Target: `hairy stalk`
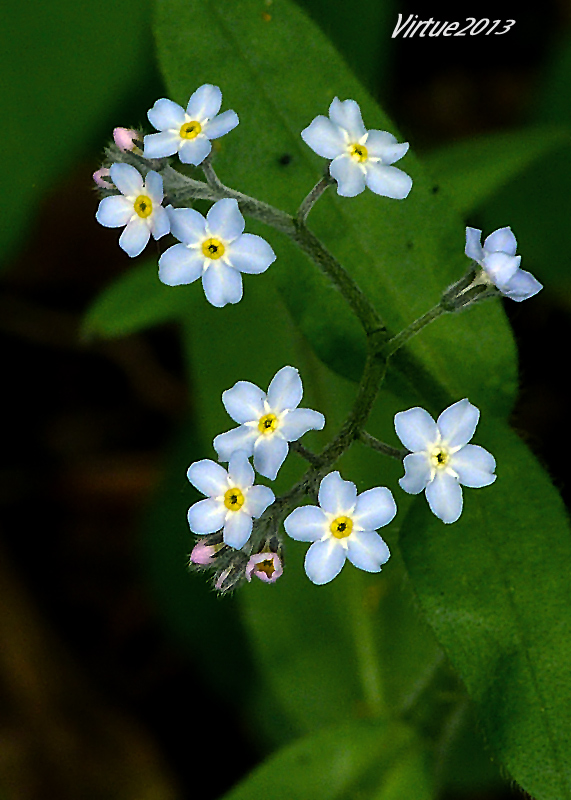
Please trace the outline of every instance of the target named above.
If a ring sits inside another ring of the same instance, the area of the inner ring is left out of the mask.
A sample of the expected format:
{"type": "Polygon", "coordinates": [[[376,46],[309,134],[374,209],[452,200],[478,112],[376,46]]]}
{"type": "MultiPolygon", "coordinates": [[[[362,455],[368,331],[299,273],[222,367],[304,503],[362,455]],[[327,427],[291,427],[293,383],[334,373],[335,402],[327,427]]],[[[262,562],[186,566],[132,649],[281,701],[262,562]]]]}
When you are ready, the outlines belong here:
{"type": "Polygon", "coordinates": [[[299,225],[305,224],[309,213],[317,201],[330,185],[334,182],[328,173],[322,177],[319,182],[315,185],[302,202],[298,210],[296,218],[299,225]]]}
{"type": "Polygon", "coordinates": [[[411,339],[424,328],[432,322],[447,312],[447,309],[443,307],[442,303],[439,303],[393,337],[387,342],[383,349],[384,356],[388,358],[405,345],[411,339]]]}
{"type": "Polygon", "coordinates": [[[362,429],[359,435],[359,439],[366,445],[379,452],[383,453],[383,454],[401,461],[410,453],[407,449],[399,449],[391,446],[377,439],[362,429]]]}

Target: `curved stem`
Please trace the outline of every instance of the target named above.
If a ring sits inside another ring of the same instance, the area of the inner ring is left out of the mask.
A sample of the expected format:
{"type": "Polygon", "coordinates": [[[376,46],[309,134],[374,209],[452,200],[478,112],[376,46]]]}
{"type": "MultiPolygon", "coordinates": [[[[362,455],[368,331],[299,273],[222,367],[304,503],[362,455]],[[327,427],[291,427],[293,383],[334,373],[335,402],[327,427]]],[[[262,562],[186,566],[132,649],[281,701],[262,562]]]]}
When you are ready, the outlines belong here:
{"type": "Polygon", "coordinates": [[[393,337],[388,341],[383,349],[384,356],[388,358],[403,346],[419,332],[425,327],[443,314],[448,313],[441,303],[439,303],[431,309],[393,337]]]}
{"type": "Polygon", "coordinates": [[[409,454],[409,451],[405,449],[399,449],[391,446],[377,439],[362,429],[359,435],[359,439],[366,445],[379,452],[401,461],[409,454]]]}
{"type": "Polygon", "coordinates": [[[319,181],[308,194],[302,202],[298,210],[296,217],[298,224],[305,224],[308,216],[313,206],[330,185],[333,183],[333,180],[328,174],[323,177],[319,181]]]}

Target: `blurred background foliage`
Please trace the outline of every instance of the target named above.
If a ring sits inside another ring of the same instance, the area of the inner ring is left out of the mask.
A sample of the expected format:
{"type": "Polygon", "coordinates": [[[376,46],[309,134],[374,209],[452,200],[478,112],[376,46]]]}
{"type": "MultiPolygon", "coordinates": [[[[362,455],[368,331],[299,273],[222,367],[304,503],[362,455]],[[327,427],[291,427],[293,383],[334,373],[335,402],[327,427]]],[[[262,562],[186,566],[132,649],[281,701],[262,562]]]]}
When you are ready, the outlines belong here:
{"type": "MultiPolygon", "coordinates": [[[[190,461],[211,456],[210,438],[230,426],[219,392],[241,377],[266,386],[273,373],[257,355],[262,332],[272,330],[272,360],[297,363],[306,382],[305,404],[325,412],[330,432],[340,423],[354,393],[354,384],[323,365],[298,329],[272,281],[246,280],[244,302],[223,312],[209,307],[195,285],[172,293],[156,282],[154,243],[140,260],[131,261],[118,249],[115,232],[97,227],[91,177],[114,126],[145,124],[146,110],[164,93],[151,32],[152,4],[125,0],[88,5],[58,0],[2,8],[5,139],[0,242],[4,271],[0,303],[6,429],[0,493],[2,535],[0,600],[0,798],[218,798],[275,748],[285,746],[233,799],[263,796],[269,783],[284,786],[283,798],[433,798],[433,775],[415,730],[428,742],[438,790],[447,798],[504,798],[512,791],[486,750],[472,709],[417,608],[390,528],[386,534],[393,556],[382,580],[346,569],[334,585],[315,590],[302,573],[302,546],[287,547],[287,579],[274,587],[254,585],[220,601],[199,576],[185,573],[190,541],[184,513],[196,497],[184,477],[190,461]],[[408,723],[396,728],[369,725],[378,700],[358,627],[383,619],[375,628],[388,707],[403,711],[408,723]],[[228,367],[227,349],[239,339],[249,362],[228,367]],[[431,682],[430,698],[415,706],[410,692],[424,689],[431,682]],[[296,765],[301,764],[306,783],[295,785],[296,765]],[[223,376],[211,365],[225,363],[223,376]]],[[[571,287],[566,252],[571,174],[571,13],[567,2],[545,2],[541,13],[498,3],[478,16],[516,18],[516,27],[507,36],[460,39],[390,39],[398,14],[418,13],[409,3],[363,0],[355,14],[345,5],[306,0],[301,4],[325,32],[371,95],[381,103],[466,223],[489,231],[509,223],[516,232],[525,267],[546,284],[531,304],[506,306],[520,351],[521,392],[511,422],[548,468],[568,503],[568,390],[559,355],[570,335],[571,287]]],[[[342,465],[363,489],[377,482],[379,459],[363,448],[354,448],[342,465]]],[[[371,432],[386,435],[386,420],[403,407],[390,392],[371,423],[371,432]]],[[[279,476],[278,493],[300,474],[303,465],[292,455],[279,476]]],[[[382,482],[394,487],[400,470],[382,461],[382,482]]],[[[438,2],[429,12],[436,19],[463,19],[438,2]]],[[[260,15],[279,13],[279,0],[260,0],[260,15]]],[[[273,179],[288,183],[288,165],[273,164],[273,179]]],[[[224,163],[224,179],[236,186],[230,161],[224,163]]],[[[327,75],[331,65],[316,57],[315,68],[327,75]]],[[[313,433],[307,444],[318,448],[324,435],[313,433]]],[[[189,94],[196,82],[189,67],[189,94]]]]}

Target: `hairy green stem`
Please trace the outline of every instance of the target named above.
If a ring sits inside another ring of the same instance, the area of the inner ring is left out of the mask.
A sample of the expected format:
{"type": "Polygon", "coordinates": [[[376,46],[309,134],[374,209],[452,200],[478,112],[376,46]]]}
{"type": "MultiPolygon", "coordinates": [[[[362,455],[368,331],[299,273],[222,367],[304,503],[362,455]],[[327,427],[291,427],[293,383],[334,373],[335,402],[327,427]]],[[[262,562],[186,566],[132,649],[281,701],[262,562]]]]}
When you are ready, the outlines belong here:
{"type": "Polygon", "coordinates": [[[410,453],[407,449],[399,449],[391,446],[377,439],[362,429],[359,435],[359,439],[366,445],[388,456],[401,461],[410,453]]]}
{"type": "Polygon", "coordinates": [[[393,337],[386,343],[383,349],[383,353],[387,359],[405,345],[411,339],[424,328],[432,322],[444,314],[449,312],[439,303],[393,337]]]}
{"type": "Polygon", "coordinates": [[[296,217],[298,224],[305,224],[309,213],[317,201],[326,190],[333,183],[333,179],[328,174],[323,177],[319,181],[308,194],[302,202],[298,210],[296,217]]]}

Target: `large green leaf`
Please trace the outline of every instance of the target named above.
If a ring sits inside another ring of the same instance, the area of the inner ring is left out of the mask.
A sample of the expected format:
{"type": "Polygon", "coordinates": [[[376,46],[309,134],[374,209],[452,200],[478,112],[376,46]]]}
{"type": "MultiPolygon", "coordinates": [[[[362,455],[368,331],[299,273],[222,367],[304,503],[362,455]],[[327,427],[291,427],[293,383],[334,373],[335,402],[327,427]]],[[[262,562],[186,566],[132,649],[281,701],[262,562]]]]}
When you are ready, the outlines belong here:
{"type": "Polygon", "coordinates": [[[479,429],[479,440],[486,443],[498,460],[498,480],[493,486],[480,490],[465,490],[465,510],[456,525],[445,525],[429,513],[423,495],[415,501],[400,533],[403,556],[426,616],[477,705],[486,738],[512,776],[537,800],[560,800],[571,797],[571,589],[569,566],[571,562],[571,538],[567,518],[560,499],[543,470],[519,439],[503,425],[483,420],[479,429]]]}
{"type": "MultiPolygon", "coordinates": [[[[372,127],[395,130],[392,123],[357,82],[321,31],[290,1],[274,1],[269,20],[262,0],[159,0],[157,7],[156,31],[160,61],[172,99],[185,104],[195,87],[208,81],[222,86],[225,106],[237,109],[242,121],[237,130],[220,140],[219,165],[222,179],[239,189],[293,212],[318,177],[325,164],[301,141],[300,132],[318,113],[325,113],[333,96],[353,97],[360,103],[366,123],[372,127]],[[195,39],[200,30],[200,47],[195,39]]],[[[350,271],[395,332],[437,302],[444,287],[466,270],[463,224],[448,202],[439,196],[412,152],[408,153],[401,166],[414,177],[414,187],[407,201],[392,201],[367,192],[354,199],[340,198],[330,189],[309,217],[313,228],[350,271]]],[[[411,345],[411,351],[454,399],[468,394],[477,404],[491,404],[499,415],[509,409],[516,383],[514,345],[498,304],[484,304],[453,320],[438,321],[411,345]]],[[[321,357],[341,373],[358,376],[364,345],[363,336],[339,294],[291,244],[269,232],[279,258],[271,268],[288,301],[289,307],[321,357]]]]}

